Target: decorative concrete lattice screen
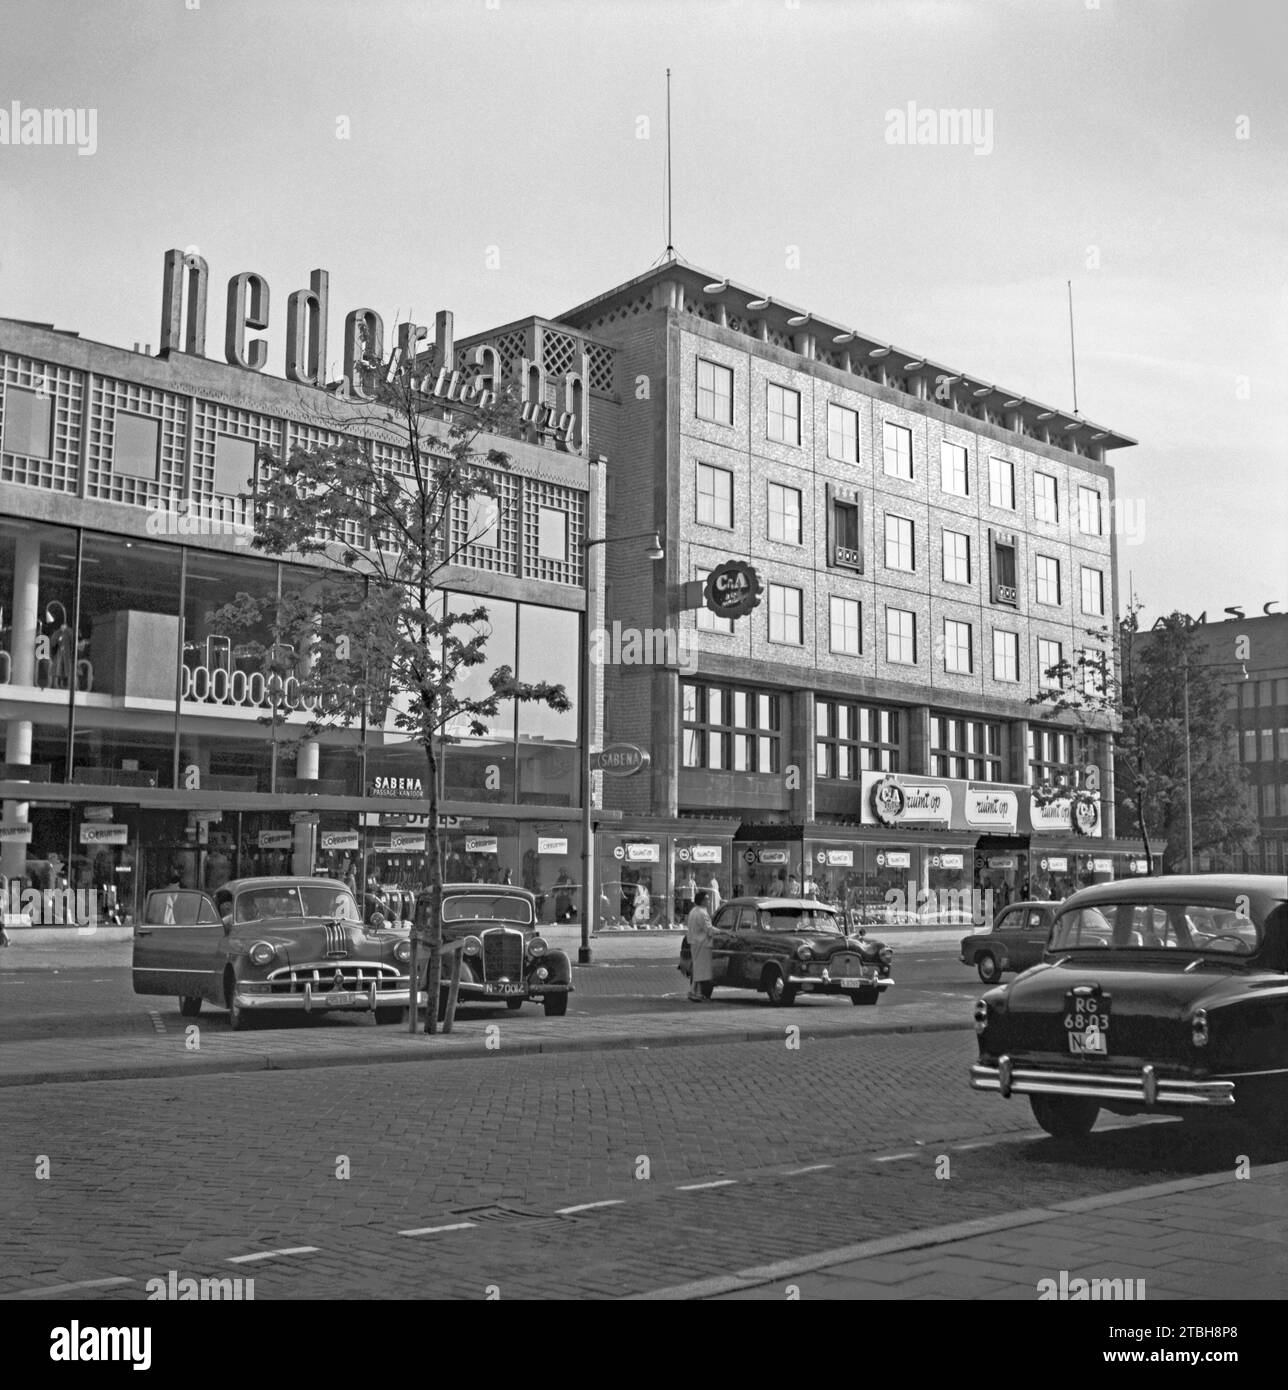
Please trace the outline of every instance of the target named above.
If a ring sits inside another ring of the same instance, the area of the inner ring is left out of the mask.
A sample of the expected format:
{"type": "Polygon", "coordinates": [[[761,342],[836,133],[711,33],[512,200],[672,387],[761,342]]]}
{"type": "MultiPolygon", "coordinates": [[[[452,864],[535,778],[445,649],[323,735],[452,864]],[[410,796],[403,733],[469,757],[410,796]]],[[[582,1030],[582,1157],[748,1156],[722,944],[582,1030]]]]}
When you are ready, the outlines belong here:
{"type": "Polygon", "coordinates": [[[650,308],[651,302],[649,295],[645,294],[628,304],[623,305],[609,312],[589,325],[589,331],[593,332],[595,328],[615,322],[627,320],[650,308]]]}
{"type": "Polygon", "coordinates": [[[562,378],[566,373],[579,367],[576,350],[577,346],[576,340],[569,335],[547,328],[541,328],[541,368],[549,377],[562,378]]]}
{"type": "Polygon", "coordinates": [[[523,516],[523,577],[581,586],[584,580],[585,494],[569,487],[524,478],[522,492],[523,516]],[[541,514],[544,509],[566,515],[566,546],[563,560],[541,555],[541,514]]]}
{"type": "Polygon", "coordinates": [[[83,417],[83,387],[80,373],[16,355],[4,354],[2,382],[0,393],[0,439],[4,445],[0,457],[0,480],[61,492],[76,492],[83,417]],[[11,388],[51,398],[50,414],[51,432],[49,447],[34,453],[14,452],[4,434],[5,397],[11,388]]]}
{"type": "Polygon", "coordinates": [[[494,500],[497,508],[496,543],[493,547],[469,542],[470,535],[480,538],[481,512],[488,500],[480,495],[474,502],[472,527],[470,502],[465,499],[453,499],[449,540],[451,561],[477,569],[517,576],[519,572],[520,482],[514,474],[495,470],[480,470],[480,474],[488,476],[495,488],[494,500]]]}
{"type": "Polygon", "coordinates": [[[516,329],[498,336],[493,345],[498,357],[500,374],[504,379],[509,377],[512,365],[517,359],[526,355],[527,343],[527,332],[522,329],[516,329]]]}
{"type": "MultiPolygon", "coordinates": [[[[239,498],[237,494],[216,492],[216,456],[220,437],[249,441],[257,457],[260,447],[267,447],[278,460],[282,456],[282,422],[277,418],[198,399],[196,404],[191,489],[191,498],[199,515],[242,522],[253,522],[253,503],[249,497],[239,498]]],[[[256,476],[265,471],[251,462],[256,476]]]]}
{"type": "MultiPolygon", "coordinates": [[[[345,436],[337,432],[290,420],[288,427],[288,458],[297,448],[312,453],[324,448],[336,448],[345,442],[345,436]]],[[[366,527],[355,521],[345,521],[337,534],[324,528],[318,537],[326,542],[332,540],[358,548],[364,548],[366,544],[366,527]]]]}
{"type": "Polygon", "coordinates": [[[612,396],[614,390],[614,354],[611,349],[597,344],[587,344],[589,385],[592,391],[612,396]]]}
{"type": "Polygon", "coordinates": [[[771,328],[768,332],[767,342],[789,351],[794,350],[791,334],[783,330],[771,328]]]}
{"type": "Polygon", "coordinates": [[[188,423],[188,399],[182,395],[105,377],[95,377],[91,400],[87,455],[86,496],[143,506],[172,505],[183,497],[185,452],[188,423]],[[132,436],[136,427],[131,417],[157,421],[155,460],[124,457],[117,447],[118,417],[127,417],[121,423],[122,435],[128,423],[132,436]]]}

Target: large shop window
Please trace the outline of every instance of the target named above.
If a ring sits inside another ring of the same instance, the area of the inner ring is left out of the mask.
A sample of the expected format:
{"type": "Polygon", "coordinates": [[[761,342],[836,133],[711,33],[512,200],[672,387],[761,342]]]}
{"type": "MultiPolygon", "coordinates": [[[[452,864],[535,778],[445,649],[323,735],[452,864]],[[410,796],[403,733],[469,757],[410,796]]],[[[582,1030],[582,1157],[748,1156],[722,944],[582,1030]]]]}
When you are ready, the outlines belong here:
{"type": "Polygon", "coordinates": [[[1088,741],[1081,736],[1067,731],[1032,725],[1028,734],[1028,757],[1031,786],[1049,785],[1075,788],[1081,785],[1089,754],[1088,741]]]}
{"type": "Polygon", "coordinates": [[[684,767],[745,772],[776,773],[781,769],[781,732],[780,695],[753,689],[685,682],[682,688],[682,762],[684,767]]]}
{"type": "Polygon", "coordinates": [[[831,700],[816,701],[816,775],[821,778],[840,780],[857,780],[862,771],[899,771],[901,754],[901,719],[899,711],[831,700]]]}
{"type": "Polygon", "coordinates": [[[931,718],[931,769],[932,775],[978,781],[1001,781],[1001,723],[968,719],[947,715],[933,714],[931,718]]]}

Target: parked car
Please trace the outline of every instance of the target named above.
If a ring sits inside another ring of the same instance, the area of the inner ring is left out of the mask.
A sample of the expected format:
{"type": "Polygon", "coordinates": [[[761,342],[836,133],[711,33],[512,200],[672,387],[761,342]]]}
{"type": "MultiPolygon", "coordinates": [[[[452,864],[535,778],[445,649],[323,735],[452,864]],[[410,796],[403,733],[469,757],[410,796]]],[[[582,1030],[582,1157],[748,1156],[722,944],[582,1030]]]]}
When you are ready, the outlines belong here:
{"type": "MultiPolygon", "coordinates": [[[[574,992],[568,955],[551,947],[536,931],[536,898],[530,891],[516,886],[472,883],[443,884],[442,931],[444,941],[465,940],[457,1003],[504,1003],[511,1010],[519,1010],[525,1001],[541,1002],[546,1016],[565,1016],[569,994],[574,992]]],[[[429,906],[429,892],[423,891],[417,899],[417,921],[422,923],[429,906]]],[[[442,999],[446,999],[448,970],[443,969],[442,999]]]]}
{"type": "Polygon", "coordinates": [[[285,876],[249,878],[227,882],[212,893],[170,887],[149,893],[134,935],[132,980],[136,994],[178,996],[182,1016],[195,1018],[205,1001],[228,1010],[233,1031],[247,1027],[254,1014],[369,1010],[380,1024],[402,1021],[410,1004],[409,932],[365,923],[351,891],[336,879],[285,876]]]}
{"type": "MultiPolygon", "coordinates": [[[[892,949],[880,942],[867,940],[861,928],[857,935],[848,933],[838,909],[813,899],[740,897],[727,901],[713,917],[713,980],[701,991],[709,998],[715,986],[751,989],[765,993],[772,1005],[790,1006],[800,992],[849,996],[854,1005],[873,1005],[894,982],[891,973],[892,949]]],[[[692,974],[688,939],[682,942],[679,969],[687,976],[692,974]]]]}
{"type": "Polygon", "coordinates": [[[1060,905],[1041,964],[984,996],[974,1007],[980,1059],[971,1069],[972,1088],[1028,1097],[1038,1124],[1052,1136],[1079,1136],[1091,1130],[1100,1109],[1126,1114],[1190,1114],[1227,1109],[1258,1120],[1282,1116],[1288,1103],[1288,879],[1283,876],[1199,874],[1106,883],[1077,891],[1060,905]]]}
{"type": "Polygon", "coordinates": [[[963,937],[959,955],[963,964],[976,967],[981,982],[993,984],[1007,971],[1022,972],[1041,961],[1052,922],[1060,905],[1059,901],[1027,901],[1010,905],[996,915],[992,927],[963,937]]]}

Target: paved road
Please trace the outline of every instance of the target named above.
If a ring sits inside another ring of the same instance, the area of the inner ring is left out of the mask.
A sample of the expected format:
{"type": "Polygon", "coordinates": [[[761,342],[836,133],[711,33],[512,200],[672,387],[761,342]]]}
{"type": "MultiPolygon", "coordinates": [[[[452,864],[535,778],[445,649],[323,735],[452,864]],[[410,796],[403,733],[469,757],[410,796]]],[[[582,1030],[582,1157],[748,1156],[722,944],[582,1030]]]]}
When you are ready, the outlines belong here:
{"type": "MultiPolygon", "coordinates": [[[[1072,1147],[1038,1136],[1023,1106],[974,1095],[965,1084],[972,1035],[954,1032],[725,1045],[464,1060],[449,1065],[344,1067],[331,1070],[22,1087],[5,1091],[0,1163],[6,1220],[0,1235],[0,1293],[10,1297],[73,1286],[67,1294],[139,1299],[153,1277],[255,1277],[255,1298],[484,1298],[634,1296],[860,1241],[1232,1167],[1238,1158],[1228,1134],[1194,1137],[1168,1121],[1111,1126],[1072,1147]]],[[[1256,1165],[1286,1157],[1280,1148],[1251,1146],[1256,1165]]],[[[1002,1291],[1032,1299],[1030,1280],[1002,1291]]]]}

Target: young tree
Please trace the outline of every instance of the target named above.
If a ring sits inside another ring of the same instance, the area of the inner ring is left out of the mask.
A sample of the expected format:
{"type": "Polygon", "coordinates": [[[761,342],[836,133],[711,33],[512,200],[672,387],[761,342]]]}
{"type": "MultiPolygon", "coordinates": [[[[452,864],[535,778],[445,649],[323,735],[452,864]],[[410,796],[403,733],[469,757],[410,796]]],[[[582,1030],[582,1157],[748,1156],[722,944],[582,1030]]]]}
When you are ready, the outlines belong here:
{"type": "MultiPolygon", "coordinates": [[[[443,586],[448,567],[463,562],[466,547],[493,523],[486,511],[499,506],[498,475],[510,466],[509,454],[486,441],[522,432],[517,410],[506,391],[473,391],[470,408],[445,410],[429,393],[439,367],[430,352],[417,359],[406,348],[416,335],[404,332],[403,347],[383,361],[378,348],[363,362],[359,401],[339,404],[321,422],[334,441],[294,450],[285,461],[261,450],[252,546],[277,558],[310,558],[316,564],[276,596],[241,594],[219,614],[225,625],[258,628],[271,684],[288,678],[273,656],[286,644],[293,650],[299,702],[312,711],[303,738],[330,727],[394,727],[421,747],[425,762],[429,912],[426,1033],[436,1031],[441,967],[442,858],[438,811],[442,747],[465,736],[485,736],[503,701],[540,701],[561,712],[572,707],[563,685],[521,682],[508,664],[492,670],[485,691],[468,676],[486,661],[487,606],[446,603],[443,586]]],[[[412,969],[417,974],[414,934],[412,969]]]]}

